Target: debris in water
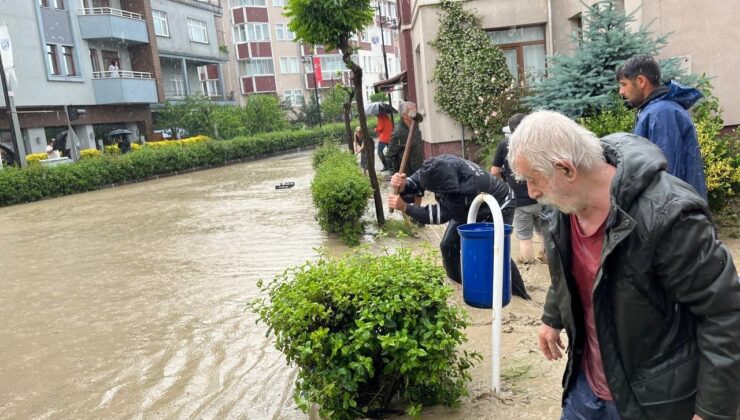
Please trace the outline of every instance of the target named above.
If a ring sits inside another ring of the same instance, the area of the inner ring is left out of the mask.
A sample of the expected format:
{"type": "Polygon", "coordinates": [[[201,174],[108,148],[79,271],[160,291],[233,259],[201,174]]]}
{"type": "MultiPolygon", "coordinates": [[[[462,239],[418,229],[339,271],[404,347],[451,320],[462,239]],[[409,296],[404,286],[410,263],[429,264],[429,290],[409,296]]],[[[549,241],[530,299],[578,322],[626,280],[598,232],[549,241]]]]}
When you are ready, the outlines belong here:
{"type": "Polygon", "coordinates": [[[292,188],[295,184],[295,182],[290,181],[288,182],[282,182],[278,185],[275,186],[275,189],[285,189],[292,188]]]}

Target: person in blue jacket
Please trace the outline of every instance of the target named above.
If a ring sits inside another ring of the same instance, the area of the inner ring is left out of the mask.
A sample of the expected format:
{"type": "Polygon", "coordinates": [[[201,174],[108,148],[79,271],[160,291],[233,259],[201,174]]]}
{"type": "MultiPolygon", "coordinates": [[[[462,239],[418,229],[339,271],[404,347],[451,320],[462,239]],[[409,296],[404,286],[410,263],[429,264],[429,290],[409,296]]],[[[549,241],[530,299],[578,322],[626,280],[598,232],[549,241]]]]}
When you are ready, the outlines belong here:
{"type": "Polygon", "coordinates": [[[697,89],[682,85],[674,81],[661,85],[661,75],[660,66],[651,55],[639,55],[630,59],[617,69],[616,78],[619,85],[619,92],[638,112],[633,134],[646,138],[659,147],[668,161],[668,173],[688,183],[706,200],[707,194],[704,171],[704,166],[699,147],[696,130],[688,111],[703,95],[697,89]]]}

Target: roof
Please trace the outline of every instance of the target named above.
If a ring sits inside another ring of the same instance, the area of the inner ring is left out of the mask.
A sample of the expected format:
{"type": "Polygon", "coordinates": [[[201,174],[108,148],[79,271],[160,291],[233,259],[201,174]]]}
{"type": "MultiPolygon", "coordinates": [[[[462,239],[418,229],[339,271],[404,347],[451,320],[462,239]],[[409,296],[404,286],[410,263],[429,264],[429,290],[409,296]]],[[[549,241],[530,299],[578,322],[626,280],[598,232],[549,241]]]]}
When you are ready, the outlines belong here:
{"type": "Polygon", "coordinates": [[[407,72],[403,71],[395,76],[388,79],[377,82],[373,84],[374,89],[376,92],[383,91],[388,91],[393,90],[394,87],[399,84],[404,85],[407,83],[407,72]]]}

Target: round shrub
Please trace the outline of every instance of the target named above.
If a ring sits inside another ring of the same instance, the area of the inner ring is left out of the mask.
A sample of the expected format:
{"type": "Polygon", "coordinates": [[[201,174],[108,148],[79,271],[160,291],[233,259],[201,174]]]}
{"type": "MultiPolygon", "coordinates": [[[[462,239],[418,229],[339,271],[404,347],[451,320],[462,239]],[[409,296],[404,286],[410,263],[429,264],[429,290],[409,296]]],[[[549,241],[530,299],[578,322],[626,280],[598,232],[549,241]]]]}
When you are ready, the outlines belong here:
{"type": "Polygon", "coordinates": [[[327,232],[340,234],[343,240],[350,245],[355,245],[359,243],[358,237],[364,229],[361,219],[372,193],[372,189],[369,180],[362,175],[353,155],[343,151],[328,157],[318,168],[311,185],[313,200],[318,210],[318,220],[321,227],[327,232]]]}
{"type": "Polygon", "coordinates": [[[444,272],[426,255],[412,255],[408,249],[400,249],[395,253],[379,256],[359,252],[334,259],[322,254],[318,260],[286,271],[267,285],[259,284],[264,296],[253,301],[251,307],[275,335],[275,345],[298,370],[294,400],[306,412],[313,402],[319,405],[322,418],[341,419],[378,416],[389,407],[393,397],[397,395],[408,404],[407,414],[417,417],[423,405],[443,404],[456,407],[460,397],[467,394],[466,384],[470,379],[469,369],[479,354],[456,351],[457,346],[467,340],[462,330],[469,324],[466,312],[447,303],[453,290],[444,284],[444,272]]]}

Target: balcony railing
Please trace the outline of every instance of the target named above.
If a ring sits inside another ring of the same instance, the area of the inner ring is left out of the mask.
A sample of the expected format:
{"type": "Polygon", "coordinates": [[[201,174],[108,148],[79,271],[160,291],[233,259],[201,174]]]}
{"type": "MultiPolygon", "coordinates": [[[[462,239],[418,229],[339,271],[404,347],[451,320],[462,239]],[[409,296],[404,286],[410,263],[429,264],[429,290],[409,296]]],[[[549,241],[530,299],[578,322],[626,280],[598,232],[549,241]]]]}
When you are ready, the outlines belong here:
{"type": "Polygon", "coordinates": [[[94,89],[96,104],[139,103],[157,103],[158,99],[156,82],[151,73],[120,70],[118,71],[105,71],[93,72],[92,84],[94,89]]]}
{"type": "Polygon", "coordinates": [[[144,20],[141,14],[108,7],[99,7],[95,8],[83,8],[79,10],[81,15],[110,15],[133,19],[138,20],[144,20]]]}
{"type": "Polygon", "coordinates": [[[101,71],[93,72],[93,79],[123,78],[128,79],[152,79],[152,74],[148,72],[139,72],[131,71],[119,70],[117,71],[101,71]]]}

